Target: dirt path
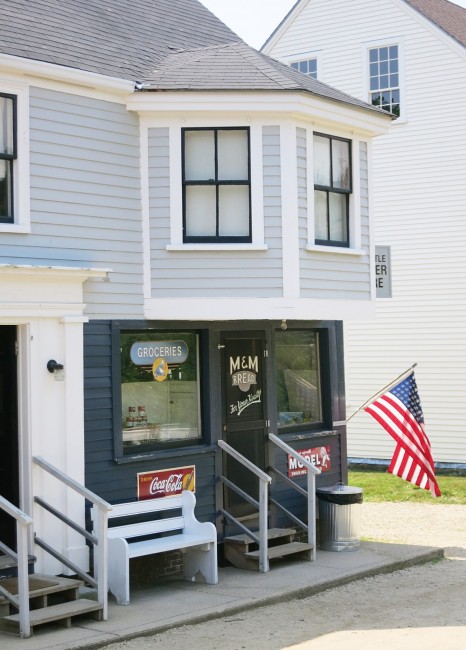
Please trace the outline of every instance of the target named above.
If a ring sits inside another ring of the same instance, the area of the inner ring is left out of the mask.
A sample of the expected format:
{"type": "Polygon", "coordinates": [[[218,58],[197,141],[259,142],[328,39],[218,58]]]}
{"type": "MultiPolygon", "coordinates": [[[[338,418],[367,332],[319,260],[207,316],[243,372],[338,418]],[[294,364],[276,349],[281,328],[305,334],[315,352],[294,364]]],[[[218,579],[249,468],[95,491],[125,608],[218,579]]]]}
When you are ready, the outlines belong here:
{"type": "Polygon", "coordinates": [[[410,503],[382,504],[362,503],[362,539],[445,547],[446,560],[360,581],[307,598],[260,609],[194,626],[186,626],[153,637],[141,638],[111,646],[112,650],[141,650],[149,648],[164,650],[313,650],[373,650],[379,647],[390,647],[396,650],[459,650],[466,647],[466,506],[448,506],[410,503]]]}

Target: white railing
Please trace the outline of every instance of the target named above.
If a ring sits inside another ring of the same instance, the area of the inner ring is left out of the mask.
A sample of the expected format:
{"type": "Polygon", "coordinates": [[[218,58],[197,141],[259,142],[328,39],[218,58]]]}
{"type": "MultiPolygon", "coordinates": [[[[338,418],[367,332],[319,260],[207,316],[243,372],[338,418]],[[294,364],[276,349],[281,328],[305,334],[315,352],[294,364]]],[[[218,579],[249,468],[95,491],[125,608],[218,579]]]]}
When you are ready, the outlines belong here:
{"type": "Polygon", "coordinates": [[[223,441],[219,439],[218,444],[221,449],[240,463],[248,470],[257,476],[259,483],[259,501],[254,499],[222,475],[220,478],[222,482],[248,502],[252,504],[259,512],[259,534],[258,536],[227,511],[221,509],[222,514],[240,528],[246,532],[259,546],[259,572],[268,572],[269,568],[268,553],[268,486],[272,481],[271,477],[229,445],[223,441]]]}
{"type": "MultiPolygon", "coordinates": [[[[276,469],[272,470],[283,479],[291,487],[303,494],[307,499],[307,525],[300,521],[290,513],[283,508],[281,508],[285,513],[307,530],[308,542],[312,547],[311,556],[311,560],[315,560],[316,538],[316,499],[315,476],[321,473],[321,470],[288,445],[275,434],[269,433],[269,440],[287,454],[290,455],[306,468],[307,472],[307,491],[305,491],[283,474],[276,469]]],[[[274,503],[280,507],[278,503],[274,503]]]]}
{"type": "Polygon", "coordinates": [[[42,539],[35,537],[35,543],[61,562],[97,590],[97,600],[102,606],[102,616],[104,621],[108,619],[108,512],[113,509],[111,505],[49,463],[41,457],[33,457],[33,463],[89,501],[96,507],[98,515],[95,524],[95,534],[90,533],[57,510],[52,506],[39,497],[34,497],[35,503],[42,507],[85,537],[93,545],[94,553],[94,576],[85,573],[77,566],[55,550],[42,539]]]}
{"type": "Polygon", "coordinates": [[[28,515],[20,510],[4,498],[0,496],[0,508],[5,512],[16,520],[16,528],[17,550],[16,552],[0,542],[0,550],[17,562],[18,592],[17,598],[0,585],[0,593],[19,610],[19,615],[20,637],[25,638],[30,637],[31,633],[29,603],[28,557],[28,528],[32,525],[33,521],[28,515]]]}

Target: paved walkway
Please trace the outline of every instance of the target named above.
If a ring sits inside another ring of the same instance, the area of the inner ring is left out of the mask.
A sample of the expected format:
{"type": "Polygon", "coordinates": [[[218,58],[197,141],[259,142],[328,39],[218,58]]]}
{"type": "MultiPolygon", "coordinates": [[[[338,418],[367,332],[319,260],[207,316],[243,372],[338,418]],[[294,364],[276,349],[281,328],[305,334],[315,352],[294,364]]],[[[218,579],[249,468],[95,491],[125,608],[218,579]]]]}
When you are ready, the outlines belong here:
{"type": "Polygon", "coordinates": [[[97,622],[89,618],[74,619],[73,626],[68,629],[55,625],[37,627],[32,638],[23,639],[0,629],[0,650],[75,650],[82,648],[96,648],[127,639],[166,630],[172,627],[206,620],[260,606],[308,596],[362,578],[392,571],[443,557],[443,548],[373,542],[362,542],[358,551],[328,552],[318,550],[315,562],[282,562],[272,565],[271,571],[265,574],[240,570],[230,567],[219,569],[219,584],[215,586],[172,580],[154,587],[132,588],[130,606],[119,606],[110,598],[108,622],[97,622]]]}

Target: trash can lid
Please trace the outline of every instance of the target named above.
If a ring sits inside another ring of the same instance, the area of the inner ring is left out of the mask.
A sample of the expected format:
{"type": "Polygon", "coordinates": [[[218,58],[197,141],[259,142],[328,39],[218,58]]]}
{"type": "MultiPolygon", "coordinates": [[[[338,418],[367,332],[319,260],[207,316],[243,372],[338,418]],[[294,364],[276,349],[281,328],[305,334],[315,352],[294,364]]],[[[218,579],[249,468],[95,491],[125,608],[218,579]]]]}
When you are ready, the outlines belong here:
{"type": "Polygon", "coordinates": [[[342,505],[357,503],[362,503],[362,488],[344,485],[343,483],[337,483],[336,485],[329,487],[316,488],[317,497],[325,501],[342,505]]]}

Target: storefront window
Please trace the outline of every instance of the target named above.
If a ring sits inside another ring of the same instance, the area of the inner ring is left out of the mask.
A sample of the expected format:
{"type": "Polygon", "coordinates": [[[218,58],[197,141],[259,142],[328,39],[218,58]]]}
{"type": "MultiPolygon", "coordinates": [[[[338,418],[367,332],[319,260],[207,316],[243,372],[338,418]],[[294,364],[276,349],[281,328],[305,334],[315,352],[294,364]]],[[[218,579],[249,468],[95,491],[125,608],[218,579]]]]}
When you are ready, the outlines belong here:
{"type": "Polygon", "coordinates": [[[177,446],[198,440],[200,435],[199,345],[197,333],[172,333],[151,331],[150,333],[136,332],[121,333],[121,391],[123,448],[125,454],[131,454],[164,446],[177,446]]]}
{"type": "Polygon", "coordinates": [[[278,428],[282,428],[322,422],[322,408],[319,357],[319,337],[316,331],[276,331],[276,378],[278,417],[278,428]]]}

